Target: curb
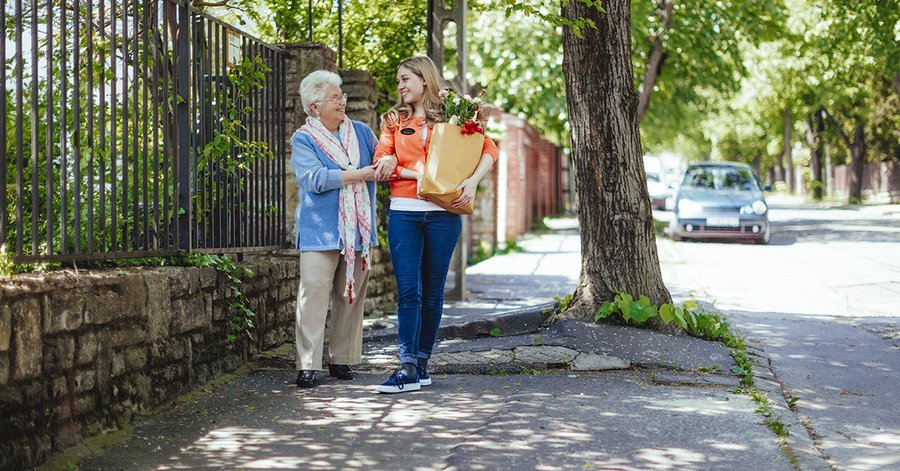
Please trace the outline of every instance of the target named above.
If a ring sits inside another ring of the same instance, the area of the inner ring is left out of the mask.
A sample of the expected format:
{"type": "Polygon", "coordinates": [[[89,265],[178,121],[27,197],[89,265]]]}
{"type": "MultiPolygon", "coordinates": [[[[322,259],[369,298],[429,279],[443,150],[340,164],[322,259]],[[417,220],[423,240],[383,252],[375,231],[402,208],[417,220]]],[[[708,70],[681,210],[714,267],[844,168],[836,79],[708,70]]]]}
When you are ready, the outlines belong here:
{"type": "Polygon", "coordinates": [[[499,336],[511,336],[536,332],[540,327],[552,314],[558,305],[556,301],[503,312],[490,318],[458,324],[442,325],[439,330],[438,337],[443,339],[452,338],[461,338],[466,339],[492,336],[491,331],[495,329],[501,330],[499,336]]]}
{"type": "Polygon", "coordinates": [[[785,397],[785,391],[775,375],[771,365],[771,360],[764,355],[764,351],[758,348],[748,348],[748,354],[753,365],[754,386],[759,390],[766,393],[772,405],[772,409],[778,414],[788,428],[789,433],[786,439],[786,445],[794,459],[792,463],[795,469],[832,471],[833,469],[818,449],[813,440],[795,412],[791,410],[785,397]]]}
{"type": "MultiPolygon", "coordinates": [[[[462,338],[467,339],[482,337],[490,337],[493,329],[500,329],[500,336],[507,336],[518,335],[536,332],[558,306],[556,301],[537,305],[525,307],[493,314],[490,318],[457,324],[441,325],[438,332],[438,339],[462,338]]],[[[371,330],[364,333],[364,342],[377,342],[389,339],[395,339],[397,334],[396,328],[387,328],[383,329],[371,330]]]]}

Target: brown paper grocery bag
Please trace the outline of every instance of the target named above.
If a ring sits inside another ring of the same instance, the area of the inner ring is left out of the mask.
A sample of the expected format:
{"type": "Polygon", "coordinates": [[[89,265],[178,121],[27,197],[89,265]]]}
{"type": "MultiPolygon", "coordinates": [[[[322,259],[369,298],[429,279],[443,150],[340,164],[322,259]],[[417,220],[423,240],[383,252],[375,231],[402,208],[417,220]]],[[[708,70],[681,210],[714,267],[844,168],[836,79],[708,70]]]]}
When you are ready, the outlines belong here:
{"type": "Polygon", "coordinates": [[[484,136],[478,133],[469,135],[462,134],[459,126],[444,123],[434,125],[429,147],[420,191],[418,195],[455,214],[472,214],[474,207],[474,200],[464,207],[458,208],[452,207],[452,202],[462,193],[456,189],[462,182],[473,174],[481,158],[484,140],[484,136]]]}

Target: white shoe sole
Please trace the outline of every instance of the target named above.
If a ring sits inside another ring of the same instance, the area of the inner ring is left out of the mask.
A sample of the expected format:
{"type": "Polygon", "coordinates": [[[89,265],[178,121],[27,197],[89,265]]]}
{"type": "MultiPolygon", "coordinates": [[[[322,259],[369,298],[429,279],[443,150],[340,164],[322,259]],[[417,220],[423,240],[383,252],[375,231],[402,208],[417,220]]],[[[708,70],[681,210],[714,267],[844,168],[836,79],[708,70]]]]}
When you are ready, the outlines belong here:
{"type": "Polygon", "coordinates": [[[380,385],[376,387],[376,390],[381,393],[391,394],[398,393],[417,391],[421,389],[421,384],[417,382],[418,383],[410,383],[405,385],[402,389],[398,387],[394,386],[388,386],[380,385]]]}
{"type": "Polygon", "coordinates": [[[426,379],[420,379],[420,385],[423,386],[429,386],[432,384],[432,380],[430,377],[426,379]]]}

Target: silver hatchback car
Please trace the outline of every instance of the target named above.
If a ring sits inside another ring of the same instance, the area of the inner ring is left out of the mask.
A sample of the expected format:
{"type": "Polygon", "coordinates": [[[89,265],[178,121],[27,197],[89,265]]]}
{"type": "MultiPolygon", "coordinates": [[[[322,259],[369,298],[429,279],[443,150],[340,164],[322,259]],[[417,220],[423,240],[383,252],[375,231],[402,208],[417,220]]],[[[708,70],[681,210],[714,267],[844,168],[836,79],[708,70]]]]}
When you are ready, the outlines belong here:
{"type": "Polygon", "coordinates": [[[770,241],[771,231],[768,215],[768,207],[758,180],[750,167],[744,164],[720,162],[703,162],[689,166],[685,173],[675,198],[674,216],[670,223],[670,236],[676,241],[688,238],[729,238],[745,240],[766,244],[770,241]]]}

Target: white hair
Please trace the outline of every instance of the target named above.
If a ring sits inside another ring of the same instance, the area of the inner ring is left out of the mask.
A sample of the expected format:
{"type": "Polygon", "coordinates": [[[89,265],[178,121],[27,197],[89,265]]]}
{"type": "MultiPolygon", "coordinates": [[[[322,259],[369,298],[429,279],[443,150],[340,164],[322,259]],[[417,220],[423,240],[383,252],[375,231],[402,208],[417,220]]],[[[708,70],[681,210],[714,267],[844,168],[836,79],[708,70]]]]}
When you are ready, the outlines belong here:
{"type": "Polygon", "coordinates": [[[309,105],[313,103],[321,101],[325,99],[326,89],[329,85],[340,87],[342,83],[341,77],[337,74],[333,72],[325,70],[317,70],[306,76],[302,81],[299,89],[303,110],[308,115],[312,115],[309,105]]]}

